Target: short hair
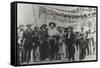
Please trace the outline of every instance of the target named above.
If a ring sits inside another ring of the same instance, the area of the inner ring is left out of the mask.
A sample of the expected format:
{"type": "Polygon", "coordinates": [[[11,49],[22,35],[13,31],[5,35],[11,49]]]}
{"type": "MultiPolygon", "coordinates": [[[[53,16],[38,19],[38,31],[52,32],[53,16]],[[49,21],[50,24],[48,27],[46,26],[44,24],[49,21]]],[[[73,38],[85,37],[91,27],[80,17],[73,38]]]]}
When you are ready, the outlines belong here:
{"type": "Polygon", "coordinates": [[[81,27],[81,29],[84,29],[84,27],[81,27]]]}
{"type": "Polygon", "coordinates": [[[53,24],[55,28],[56,26],[57,25],[53,22],[50,22],[49,25],[50,27],[52,23],[53,24]]]}
{"type": "Polygon", "coordinates": [[[64,28],[64,32],[67,32],[68,29],[66,28],[64,28]]]}
{"type": "Polygon", "coordinates": [[[70,30],[73,30],[73,27],[68,27],[66,28],[69,29],[70,28],[70,30]]]}

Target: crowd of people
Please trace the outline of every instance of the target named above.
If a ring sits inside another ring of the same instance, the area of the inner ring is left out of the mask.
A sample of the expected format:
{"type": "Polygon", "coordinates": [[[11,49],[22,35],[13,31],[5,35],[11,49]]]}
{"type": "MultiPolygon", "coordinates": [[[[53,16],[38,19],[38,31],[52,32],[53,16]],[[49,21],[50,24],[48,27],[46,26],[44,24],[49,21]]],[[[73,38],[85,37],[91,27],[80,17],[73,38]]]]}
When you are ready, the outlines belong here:
{"type": "Polygon", "coordinates": [[[49,61],[54,61],[58,60],[65,61],[63,60],[68,59],[69,63],[71,61],[75,61],[75,52],[78,51],[79,51],[79,59],[80,61],[84,60],[85,56],[87,55],[91,55],[95,54],[96,50],[96,31],[94,31],[92,32],[90,28],[88,31],[85,31],[84,28],[86,27],[81,27],[79,32],[77,31],[78,32],[72,31],[75,29],[72,27],[66,27],[68,28],[61,26],[57,26],[55,22],[50,22],[48,25],[46,24],[41,25],[41,27],[35,26],[33,30],[32,27],[33,26],[29,24],[25,25],[20,25],[19,29],[18,27],[17,41],[18,45],[17,43],[17,62],[20,63],[24,63],[24,62],[28,63],[32,60],[34,62],[39,62],[48,60],[49,61]],[[24,26],[28,27],[25,29],[22,27],[24,26]]]}

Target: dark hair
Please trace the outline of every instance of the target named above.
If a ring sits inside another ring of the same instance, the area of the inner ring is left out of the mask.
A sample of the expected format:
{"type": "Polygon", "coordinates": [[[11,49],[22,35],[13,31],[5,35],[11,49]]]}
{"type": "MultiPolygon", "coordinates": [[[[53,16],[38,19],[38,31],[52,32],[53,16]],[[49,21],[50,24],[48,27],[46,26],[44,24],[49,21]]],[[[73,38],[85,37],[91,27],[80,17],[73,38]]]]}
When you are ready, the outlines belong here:
{"type": "Polygon", "coordinates": [[[48,27],[46,26],[48,25],[45,24],[41,25],[40,29],[42,29],[44,27],[48,27]]]}
{"type": "Polygon", "coordinates": [[[55,28],[56,26],[57,25],[53,22],[50,22],[49,25],[50,27],[52,23],[53,24],[55,28]]]}
{"type": "Polygon", "coordinates": [[[66,28],[64,28],[64,32],[67,32],[68,29],[66,28]]]}
{"type": "Polygon", "coordinates": [[[25,25],[28,27],[29,27],[33,26],[30,24],[25,25]]]}
{"type": "Polygon", "coordinates": [[[73,31],[73,27],[68,27],[67,30],[70,28],[71,31],[73,31]]]}
{"type": "Polygon", "coordinates": [[[35,26],[34,29],[38,28],[38,26],[35,26]]]}
{"type": "Polygon", "coordinates": [[[81,29],[84,29],[84,27],[81,27],[81,29]]]}
{"type": "Polygon", "coordinates": [[[79,32],[76,32],[76,34],[79,34],[79,32]]]}
{"type": "Polygon", "coordinates": [[[18,28],[24,27],[24,25],[22,23],[21,26],[20,24],[18,28]]]}

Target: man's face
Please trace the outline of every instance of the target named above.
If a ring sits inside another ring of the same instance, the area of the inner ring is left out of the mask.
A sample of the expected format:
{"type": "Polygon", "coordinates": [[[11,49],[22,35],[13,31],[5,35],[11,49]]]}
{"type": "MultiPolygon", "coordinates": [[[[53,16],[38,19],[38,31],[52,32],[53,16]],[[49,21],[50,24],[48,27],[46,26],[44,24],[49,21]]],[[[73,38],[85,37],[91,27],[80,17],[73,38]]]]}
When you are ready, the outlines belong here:
{"type": "Polygon", "coordinates": [[[84,28],[81,28],[81,31],[84,31],[84,28]]]}
{"type": "Polygon", "coordinates": [[[85,33],[88,35],[88,32],[85,33]]]}
{"type": "Polygon", "coordinates": [[[89,30],[89,33],[91,33],[91,30],[89,30]]]}
{"type": "Polygon", "coordinates": [[[21,31],[25,30],[21,28],[20,31],[21,31]]]}
{"type": "Polygon", "coordinates": [[[50,27],[53,28],[54,28],[54,24],[51,24],[50,27]]]}
{"type": "Polygon", "coordinates": [[[37,30],[37,32],[39,28],[37,26],[35,30],[37,30]]]}
{"type": "Polygon", "coordinates": [[[31,27],[29,26],[27,26],[27,29],[31,29],[31,27]]]}
{"type": "Polygon", "coordinates": [[[70,30],[72,29],[68,28],[68,32],[72,31],[70,30]]]}

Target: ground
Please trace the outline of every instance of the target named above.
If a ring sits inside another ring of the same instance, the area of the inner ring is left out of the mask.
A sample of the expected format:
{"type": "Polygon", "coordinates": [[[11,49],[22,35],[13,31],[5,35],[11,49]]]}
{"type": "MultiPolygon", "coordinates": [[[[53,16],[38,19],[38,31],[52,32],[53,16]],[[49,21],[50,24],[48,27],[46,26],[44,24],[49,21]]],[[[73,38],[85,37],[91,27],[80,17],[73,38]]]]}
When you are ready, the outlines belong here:
{"type": "MultiPolygon", "coordinates": [[[[33,62],[32,58],[31,60],[28,64],[36,64],[45,63],[49,63],[62,62],[69,62],[67,57],[66,59],[62,60],[50,61],[47,59],[45,61],[41,61],[33,62]]],[[[87,55],[87,53],[85,57],[82,61],[95,60],[96,60],[96,54],[92,55],[87,55]]],[[[79,51],[78,49],[77,51],[75,47],[75,56],[74,54],[75,60],[74,61],[80,61],[79,58],[79,51]]],[[[26,62],[24,63],[20,63],[23,64],[27,64],[26,62]]],[[[73,61],[69,61],[72,62],[73,62],[73,61]]]]}

